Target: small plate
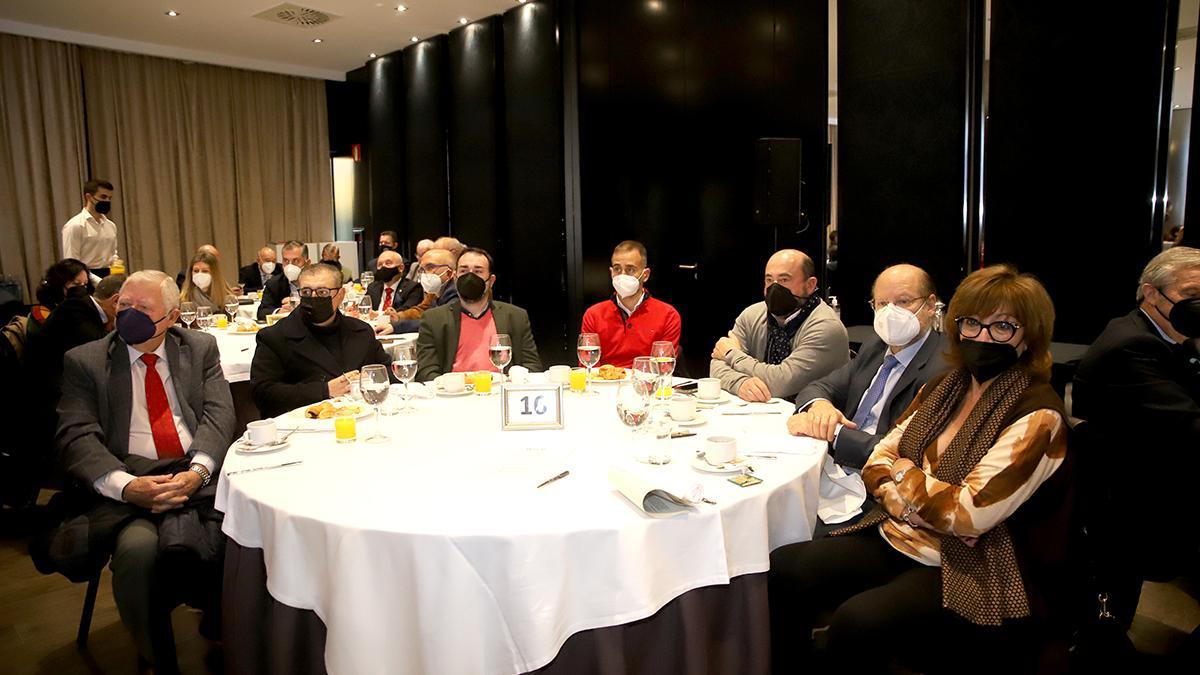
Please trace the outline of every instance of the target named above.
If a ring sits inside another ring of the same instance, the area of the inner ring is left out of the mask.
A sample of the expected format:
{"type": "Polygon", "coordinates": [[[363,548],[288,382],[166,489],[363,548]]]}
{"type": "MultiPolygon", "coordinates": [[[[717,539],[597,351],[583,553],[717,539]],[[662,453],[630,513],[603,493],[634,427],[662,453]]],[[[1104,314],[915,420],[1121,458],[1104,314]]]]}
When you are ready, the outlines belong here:
{"type": "Polygon", "coordinates": [[[726,403],[732,400],[732,396],[726,391],[722,390],[719,397],[715,399],[708,399],[700,398],[697,394],[696,399],[697,403],[704,405],[718,405],[726,403]]]}
{"type": "Polygon", "coordinates": [[[691,420],[685,421],[681,421],[672,419],[673,423],[679,426],[688,427],[700,426],[708,422],[708,418],[702,413],[698,412],[691,420]]]}
{"type": "Polygon", "coordinates": [[[454,398],[473,394],[473,388],[469,389],[465,388],[463,390],[456,392],[449,392],[438,387],[434,389],[437,396],[442,397],[454,398]]]}
{"type": "Polygon", "coordinates": [[[286,440],[272,444],[255,446],[250,444],[245,438],[238,440],[234,445],[235,451],[239,454],[249,455],[268,454],[288,448],[290,445],[290,440],[286,440]]]}
{"type": "Polygon", "coordinates": [[[712,465],[707,462],[701,454],[697,454],[692,458],[691,463],[692,468],[707,473],[723,474],[734,473],[740,473],[745,467],[750,458],[745,456],[737,456],[731,462],[717,466],[712,465]]]}

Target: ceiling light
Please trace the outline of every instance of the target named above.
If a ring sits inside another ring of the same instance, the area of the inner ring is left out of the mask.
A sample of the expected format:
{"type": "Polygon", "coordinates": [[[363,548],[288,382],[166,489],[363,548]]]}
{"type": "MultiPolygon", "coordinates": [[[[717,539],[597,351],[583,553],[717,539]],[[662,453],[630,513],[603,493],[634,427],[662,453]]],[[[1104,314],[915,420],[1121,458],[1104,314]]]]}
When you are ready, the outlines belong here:
{"type": "Polygon", "coordinates": [[[1176,71],[1180,71],[1181,69],[1181,67],[1179,66],[1177,66],[1173,69],[1176,71]]]}
{"type": "Polygon", "coordinates": [[[524,4],[528,1],[526,0],[518,0],[518,3],[520,4],[524,4]]]}
{"type": "Polygon", "coordinates": [[[470,21],[465,17],[460,17],[458,21],[460,25],[465,25],[470,21]]]}
{"type": "Polygon", "coordinates": [[[405,5],[399,5],[395,8],[397,12],[404,12],[408,11],[408,7],[405,5]]]}
{"type": "Polygon", "coordinates": [[[313,43],[318,44],[323,42],[324,41],[320,38],[314,38],[312,41],[313,43]]]}
{"type": "Polygon", "coordinates": [[[164,13],[169,17],[175,17],[179,16],[179,12],[174,10],[170,10],[164,13]]]}
{"type": "Polygon", "coordinates": [[[369,54],[369,58],[373,58],[372,59],[377,57],[377,54],[372,52],[372,53],[369,54]]]}
{"type": "Polygon", "coordinates": [[[411,42],[415,43],[419,41],[419,38],[416,36],[412,36],[410,39],[411,42]]]}

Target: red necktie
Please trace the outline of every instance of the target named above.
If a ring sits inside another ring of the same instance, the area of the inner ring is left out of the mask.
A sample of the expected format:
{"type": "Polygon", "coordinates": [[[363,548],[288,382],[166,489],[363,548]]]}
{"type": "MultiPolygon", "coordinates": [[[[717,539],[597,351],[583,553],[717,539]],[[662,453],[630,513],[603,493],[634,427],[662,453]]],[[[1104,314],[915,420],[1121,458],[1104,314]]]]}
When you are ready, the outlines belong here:
{"type": "Polygon", "coordinates": [[[381,311],[385,311],[391,308],[392,303],[393,287],[385,287],[386,297],[381,307],[381,311]]]}
{"type": "Polygon", "coordinates": [[[146,367],[145,386],[147,406],[153,438],[158,458],[165,459],[184,457],[184,453],[175,424],[163,383],[155,367],[158,357],[154,354],[145,354],[140,357],[146,367]]]}

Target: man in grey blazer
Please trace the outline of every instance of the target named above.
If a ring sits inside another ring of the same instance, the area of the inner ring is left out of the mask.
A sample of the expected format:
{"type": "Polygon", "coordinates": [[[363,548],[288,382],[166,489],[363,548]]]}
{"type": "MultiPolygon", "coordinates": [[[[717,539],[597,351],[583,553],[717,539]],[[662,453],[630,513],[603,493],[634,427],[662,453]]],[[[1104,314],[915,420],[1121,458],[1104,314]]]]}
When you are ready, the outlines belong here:
{"type": "Polygon", "coordinates": [[[417,341],[418,381],[429,381],[446,372],[461,371],[496,370],[488,358],[491,335],[506,334],[510,336],[512,348],[511,365],[521,365],[532,371],[539,371],[543,369],[526,310],[519,307],[491,299],[495,278],[492,256],[481,248],[466,248],[459,257],[455,277],[458,299],[425,312],[422,317],[417,341]]]}
{"type": "MultiPolygon", "coordinates": [[[[211,518],[215,480],[234,431],[235,419],[229,387],[222,373],[215,339],[201,332],[172,328],[179,316],[179,290],[170,277],[160,271],[143,271],[132,274],[123,286],[117,304],[116,331],[99,340],[78,347],[66,353],[56,443],[61,465],[71,476],[95,493],[92,512],[125,514],[113,523],[112,562],[114,598],[123,621],[132,632],[141,659],[160,673],[176,670],[170,611],[187,592],[179,588],[212,588],[212,573],[219,575],[219,559],[215,570],[190,567],[182,574],[160,563],[160,528],[170,523],[175,533],[198,531],[174,518],[175,514],[208,506],[200,519],[211,518]]],[[[185,549],[199,542],[182,542],[185,549]]]]}
{"type": "Polygon", "coordinates": [[[830,450],[836,462],[847,468],[861,468],[876,445],[894,425],[913,400],[917,392],[928,380],[946,369],[943,357],[945,343],[942,334],[932,330],[938,300],[931,279],[925,271],[912,265],[902,264],[885,269],[872,286],[872,305],[876,313],[874,323],[877,336],[863,344],[856,358],[828,375],[808,385],[797,396],[797,413],[788,420],[789,433],[822,438],[830,442],[830,450]]]}

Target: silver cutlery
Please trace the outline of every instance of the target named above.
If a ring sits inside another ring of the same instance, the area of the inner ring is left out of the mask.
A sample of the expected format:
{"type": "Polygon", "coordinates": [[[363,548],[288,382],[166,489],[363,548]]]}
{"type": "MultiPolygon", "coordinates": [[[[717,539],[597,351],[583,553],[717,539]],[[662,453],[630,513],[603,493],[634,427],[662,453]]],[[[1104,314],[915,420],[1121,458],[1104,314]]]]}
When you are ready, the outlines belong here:
{"type": "Polygon", "coordinates": [[[254,472],[302,464],[303,460],[295,460],[293,461],[279,464],[256,467],[226,472],[227,476],[237,475],[237,474],[254,472]]]}

